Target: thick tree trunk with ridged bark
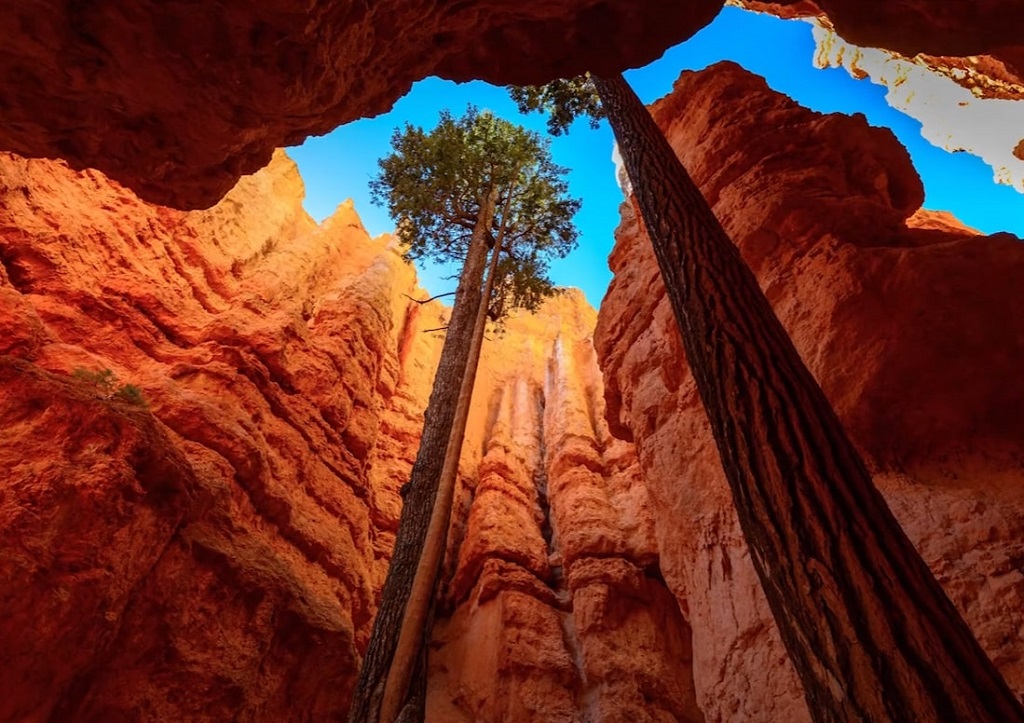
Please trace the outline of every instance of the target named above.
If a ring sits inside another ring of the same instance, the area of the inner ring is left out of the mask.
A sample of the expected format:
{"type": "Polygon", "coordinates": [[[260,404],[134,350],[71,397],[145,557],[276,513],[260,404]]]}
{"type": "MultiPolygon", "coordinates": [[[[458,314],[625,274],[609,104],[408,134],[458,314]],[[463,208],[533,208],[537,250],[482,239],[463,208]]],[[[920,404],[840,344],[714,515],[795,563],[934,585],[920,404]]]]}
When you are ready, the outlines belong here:
{"type": "Polygon", "coordinates": [[[392,558],[382,593],[381,601],[360,673],[349,715],[349,723],[375,723],[379,720],[381,700],[422,549],[425,542],[469,357],[471,336],[482,300],[481,294],[488,249],[486,236],[494,214],[496,195],[492,191],[487,196],[477,220],[461,274],[427,410],[419,448],[404,495],[404,502],[392,558]]]}
{"type": "MultiPolygon", "coordinates": [[[[394,657],[386,683],[380,713],[380,723],[391,723],[397,720],[405,705],[415,665],[425,644],[429,640],[431,603],[436,593],[447,541],[459,465],[486,326],[489,303],[499,264],[502,240],[500,234],[493,250],[482,295],[471,337],[468,356],[444,463],[426,537],[402,623],[394,657]]],[[[422,721],[414,704],[405,719],[422,721]]],[[[508,217],[507,208],[502,220],[508,217]]]]}
{"type": "Polygon", "coordinates": [[[698,391],[708,414],[751,557],[816,721],[871,721],[879,723],[981,722],[1002,723],[1024,721],[1024,711],[891,513],[815,379],[810,374],[753,276],[645,107],[621,76],[593,79],[620,147],[647,232],[653,245],[698,391]]]}

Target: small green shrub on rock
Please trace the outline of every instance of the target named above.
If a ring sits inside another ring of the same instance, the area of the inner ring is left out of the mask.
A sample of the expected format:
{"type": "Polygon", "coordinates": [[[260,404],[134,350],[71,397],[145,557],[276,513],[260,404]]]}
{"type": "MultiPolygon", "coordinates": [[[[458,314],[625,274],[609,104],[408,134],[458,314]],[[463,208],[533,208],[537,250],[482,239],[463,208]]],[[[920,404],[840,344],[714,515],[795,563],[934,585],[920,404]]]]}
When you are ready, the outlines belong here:
{"type": "Polygon", "coordinates": [[[118,385],[118,379],[110,368],[95,371],[79,367],[73,370],[72,377],[82,381],[92,388],[94,392],[100,399],[121,401],[136,406],[146,408],[148,405],[139,387],[131,384],[118,385]]]}

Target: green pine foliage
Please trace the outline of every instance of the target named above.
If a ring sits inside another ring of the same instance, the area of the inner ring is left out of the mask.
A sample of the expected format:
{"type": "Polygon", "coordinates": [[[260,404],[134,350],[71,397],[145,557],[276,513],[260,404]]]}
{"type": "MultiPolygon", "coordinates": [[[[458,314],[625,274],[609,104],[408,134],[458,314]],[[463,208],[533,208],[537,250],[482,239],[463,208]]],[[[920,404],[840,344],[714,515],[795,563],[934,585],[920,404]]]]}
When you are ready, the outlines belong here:
{"type": "Polygon", "coordinates": [[[108,368],[97,371],[90,370],[80,367],[76,367],[71,375],[86,384],[101,399],[110,401],[114,400],[145,408],[149,407],[140,388],[131,384],[118,385],[118,380],[114,372],[108,368]]]}
{"type": "Polygon", "coordinates": [[[502,253],[489,311],[495,321],[516,308],[534,309],[556,290],[547,277],[551,260],[564,257],[576,247],[578,233],[572,220],[582,203],[568,196],[566,169],[552,162],[548,139],[472,106],[459,118],[444,110],[438,126],[430,132],[408,124],[392,136],[393,153],[379,161],[380,173],[370,182],[373,201],[389,209],[409,259],[427,258],[439,262],[460,262],[465,258],[475,225],[486,204],[493,199],[495,211],[489,237],[490,247],[500,238],[502,253]]]}
{"type": "Polygon", "coordinates": [[[508,86],[508,92],[522,113],[541,111],[548,114],[547,126],[550,133],[557,136],[566,133],[576,118],[584,116],[588,118],[591,127],[596,128],[604,113],[599,97],[588,74],[569,79],[558,79],[543,86],[508,86]]]}

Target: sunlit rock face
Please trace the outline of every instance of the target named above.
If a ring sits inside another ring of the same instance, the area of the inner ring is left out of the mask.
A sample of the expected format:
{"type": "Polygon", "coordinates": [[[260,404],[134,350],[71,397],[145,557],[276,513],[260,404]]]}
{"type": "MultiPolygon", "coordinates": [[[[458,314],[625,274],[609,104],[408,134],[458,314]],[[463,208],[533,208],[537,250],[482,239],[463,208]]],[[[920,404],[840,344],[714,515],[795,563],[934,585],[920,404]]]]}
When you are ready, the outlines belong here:
{"type": "MultiPolygon", "coordinates": [[[[301,210],[302,184],[294,164],[281,153],[209,211],[187,213],[151,206],[97,172],[73,172],[64,163],[0,155],[0,467],[0,574],[6,582],[0,594],[0,720],[329,720],[344,717],[393,546],[405,483],[415,455],[448,310],[438,302],[413,303],[426,297],[389,236],[370,240],[349,202],[319,227],[301,210]],[[140,389],[145,407],[118,390],[127,383],[140,389]],[[108,368],[115,381],[97,381],[108,368]]],[[[651,508],[631,444],[612,438],[604,420],[604,393],[591,340],[596,314],[577,290],[552,299],[536,314],[517,313],[486,341],[464,451],[431,678],[430,708],[442,720],[576,720],[588,715],[641,720],[700,720],[693,687],[689,628],[660,574],[651,508]]]]}
{"type": "Polygon", "coordinates": [[[1024,96],[1024,80],[1011,80],[995,72],[1006,68],[990,57],[961,59],[918,56],[911,59],[883,50],[851,46],[828,28],[816,23],[814,31],[818,52],[815,62],[821,67],[843,67],[855,77],[866,78],[887,88],[886,99],[891,106],[922,122],[922,135],[932,144],[951,152],[966,152],[980,157],[993,168],[996,181],[1024,191],[1024,103],[1017,102],[1024,96]]]}
{"type": "MultiPolygon", "coordinates": [[[[906,153],[888,131],[869,127],[862,118],[812,113],[768,89],[762,80],[729,63],[682,75],[670,95],[653,106],[654,115],[751,267],[803,358],[824,389],[899,520],[1012,687],[1024,692],[1024,646],[1019,631],[1024,623],[1024,497],[1019,449],[1024,437],[1019,361],[1024,357],[1024,303],[1017,288],[1024,269],[1024,248],[1015,236],[980,236],[948,215],[919,210],[923,191],[906,153]]],[[[626,203],[610,263],[615,276],[601,309],[595,340],[604,375],[609,422],[617,435],[634,440],[653,506],[662,571],[692,630],[695,695],[707,721],[809,720],[802,694],[758,583],[650,247],[631,205],[626,203]]]]}
{"type": "Polygon", "coordinates": [[[29,156],[62,157],[77,168],[96,167],[151,201],[181,208],[206,208],[221,198],[241,176],[265,166],[275,147],[295,144],[358,118],[384,113],[416,80],[433,75],[462,81],[478,78],[497,84],[536,83],[589,70],[611,72],[648,63],[713,19],[723,0],[689,0],[669,4],[655,0],[557,0],[438,2],[411,0],[325,0],[311,4],[277,0],[198,3],[187,0],[145,0],[128,4],[46,1],[13,4],[0,16],[0,75],[5,81],[0,111],[0,148],[29,156]]]}
{"type": "Polygon", "coordinates": [[[325,719],[345,711],[387,561],[390,496],[407,466],[405,449],[375,444],[382,427],[403,429],[399,335],[416,279],[385,240],[370,241],[349,204],[318,228],[301,209],[302,185],[293,163],[281,155],[208,212],[185,213],[147,205],[97,172],[75,173],[59,162],[27,160],[6,154],[0,158],[0,378],[0,465],[4,470],[0,500],[1,639],[0,720],[132,720],[325,719]],[[121,400],[81,374],[106,369],[140,389],[149,408],[121,400]]]}
{"type": "Polygon", "coordinates": [[[1016,2],[945,3],[941,8],[925,3],[888,3],[876,9],[873,3],[847,3],[840,1],[776,3],[731,0],[731,4],[788,18],[804,17],[812,21],[817,50],[814,62],[819,67],[844,67],[854,78],[868,79],[886,88],[886,101],[892,106],[922,123],[922,134],[930,143],[951,152],[966,152],[978,156],[993,168],[995,180],[1024,192],[1024,103],[1016,102],[1024,99],[1024,14],[1016,2]]]}
{"type": "Polygon", "coordinates": [[[463,455],[463,488],[450,545],[450,581],[445,588],[431,662],[428,719],[443,721],[577,721],[581,720],[702,721],[694,696],[689,629],[660,573],[649,499],[640,476],[633,445],[611,437],[605,420],[602,382],[591,338],[595,317],[578,291],[550,302],[536,315],[512,320],[507,337],[489,345],[483,361],[486,371],[477,384],[479,423],[471,424],[480,436],[466,440],[483,453],[476,476],[469,456],[463,455]]]}

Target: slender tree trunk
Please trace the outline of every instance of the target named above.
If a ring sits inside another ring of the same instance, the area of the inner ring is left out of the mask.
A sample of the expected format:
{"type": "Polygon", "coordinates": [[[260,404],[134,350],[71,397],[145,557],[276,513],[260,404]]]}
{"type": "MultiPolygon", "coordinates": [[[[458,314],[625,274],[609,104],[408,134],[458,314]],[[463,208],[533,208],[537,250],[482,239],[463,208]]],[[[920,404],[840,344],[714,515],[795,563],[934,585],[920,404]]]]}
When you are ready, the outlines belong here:
{"type": "Polygon", "coordinates": [[[501,246],[501,234],[494,247],[484,289],[474,325],[467,362],[437,493],[423,550],[420,556],[394,656],[387,679],[380,710],[380,723],[394,723],[406,700],[413,669],[426,636],[427,622],[445,552],[458,470],[487,319],[488,306],[497,270],[501,246]]]}
{"type": "Polygon", "coordinates": [[[889,510],[815,379],[808,371],[750,271],[644,106],[621,76],[593,79],[621,150],[681,333],[688,361],[707,412],[753,562],[816,721],[866,721],[908,723],[943,721],[1007,723],[1024,720],[1024,711],[889,510]]]}
{"type": "Polygon", "coordinates": [[[382,593],[381,601],[360,673],[349,714],[349,723],[373,723],[379,719],[380,705],[389,668],[395,651],[402,619],[428,529],[469,355],[471,336],[481,301],[481,289],[487,256],[486,234],[490,228],[496,202],[496,189],[487,195],[476,224],[463,267],[424,422],[420,445],[406,490],[394,551],[382,593]]]}

